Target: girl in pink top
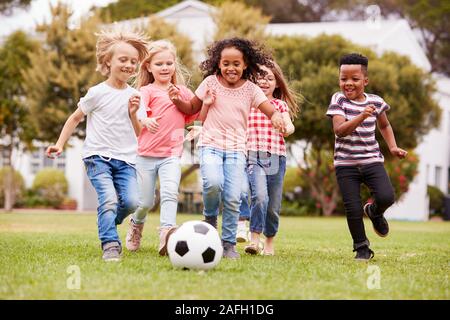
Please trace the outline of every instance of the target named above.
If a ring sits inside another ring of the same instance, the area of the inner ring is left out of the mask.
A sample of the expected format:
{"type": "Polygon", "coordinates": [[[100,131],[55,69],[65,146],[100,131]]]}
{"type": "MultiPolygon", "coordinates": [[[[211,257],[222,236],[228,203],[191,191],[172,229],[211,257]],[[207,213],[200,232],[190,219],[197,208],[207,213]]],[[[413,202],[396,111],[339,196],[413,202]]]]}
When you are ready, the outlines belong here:
{"type": "Polygon", "coordinates": [[[240,255],[235,251],[237,223],[239,215],[240,195],[244,181],[246,158],[246,142],[247,120],[251,108],[257,108],[272,120],[273,127],[284,133],[284,122],[281,115],[268,100],[264,93],[255,83],[258,75],[262,73],[258,65],[271,64],[270,57],[252,42],[242,38],[233,38],[215,42],[208,50],[208,59],[201,64],[205,78],[196,91],[194,97],[189,100],[182,97],[182,92],[173,85],[169,91],[173,102],[183,112],[190,114],[195,114],[202,108],[208,108],[207,116],[198,142],[200,157],[200,166],[203,183],[203,199],[205,220],[216,227],[220,203],[223,203],[222,239],[224,251],[223,256],[227,258],[237,259],[240,255]],[[214,100],[212,104],[205,105],[205,100],[212,96],[214,100]]]}
{"type": "Polygon", "coordinates": [[[167,255],[166,241],[171,232],[175,229],[178,198],[178,191],[181,174],[180,158],[183,150],[184,132],[185,125],[196,119],[196,114],[188,115],[178,110],[169,97],[168,90],[171,85],[176,85],[180,95],[183,99],[191,99],[194,95],[184,84],[180,65],[178,62],[175,47],[169,42],[164,39],[150,43],[149,54],[142,64],[137,77],[137,87],[140,91],[147,113],[148,118],[143,121],[144,127],[138,138],[138,154],[136,166],[138,176],[139,198],[139,206],[130,219],[130,225],[126,240],[127,248],[131,251],[135,251],[139,248],[144,224],[148,210],[154,206],[156,180],[159,175],[161,201],[159,234],[160,236],[159,255],[167,255]]]}

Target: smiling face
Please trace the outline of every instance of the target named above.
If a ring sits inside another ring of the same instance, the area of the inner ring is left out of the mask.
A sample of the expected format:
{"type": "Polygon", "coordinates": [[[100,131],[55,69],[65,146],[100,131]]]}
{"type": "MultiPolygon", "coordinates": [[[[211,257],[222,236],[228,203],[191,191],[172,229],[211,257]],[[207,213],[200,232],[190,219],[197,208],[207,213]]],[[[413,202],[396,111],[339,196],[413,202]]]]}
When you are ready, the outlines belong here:
{"type": "Polygon", "coordinates": [[[355,64],[350,64],[346,65],[344,64],[340,66],[339,84],[341,90],[348,99],[356,101],[365,101],[364,90],[365,86],[367,86],[368,82],[367,75],[363,71],[361,65],[355,64]]]}
{"type": "Polygon", "coordinates": [[[274,74],[271,69],[270,69],[265,66],[260,66],[260,69],[264,70],[267,74],[263,77],[259,77],[257,83],[264,93],[269,99],[274,99],[273,94],[275,90],[277,87],[277,83],[276,78],[274,74]]]}
{"type": "Polygon", "coordinates": [[[164,50],[154,54],[151,59],[147,66],[147,70],[152,74],[157,84],[167,84],[174,81],[172,81],[175,73],[175,55],[168,50],[164,50]]]}
{"type": "Polygon", "coordinates": [[[225,83],[224,84],[230,88],[237,87],[241,85],[243,81],[242,77],[244,71],[247,67],[244,58],[243,53],[239,50],[234,47],[230,47],[222,49],[219,65],[221,75],[225,83]]]}
{"type": "Polygon", "coordinates": [[[123,82],[127,82],[128,80],[136,71],[139,59],[139,53],[137,49],[131,45],[127,43],[123,42],[119,42],[114,46],[113,53],[110,60],[106,62],[107,65],[110,69],[110,73],[109,77],[116,81],[123,82]]]}

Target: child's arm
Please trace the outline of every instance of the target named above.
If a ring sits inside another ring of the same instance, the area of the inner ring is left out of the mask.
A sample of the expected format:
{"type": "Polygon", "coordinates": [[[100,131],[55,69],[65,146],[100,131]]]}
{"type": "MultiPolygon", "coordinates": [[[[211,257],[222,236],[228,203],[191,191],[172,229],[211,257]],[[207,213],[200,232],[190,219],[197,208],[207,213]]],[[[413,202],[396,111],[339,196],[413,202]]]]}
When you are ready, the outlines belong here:
{"type": "Polygon", "coordinates": [[[294,133],[295,129],[295,128],[292,122],[288,112],[283,112],[282,115],[284,123],[285,123],[286,131],[284,134],[284,137],[286,137],[294,133]]]}
{"type": "Polygon", "coordinates": [[[171,84],[170,84],[168,93],[171,100],[179,110],[185,114],[190,115],[192,115],[198,113],[202,107],[202,101],[196,96],[195,96],[189,101],[185,101],[181,100],[180,93],[179,95],[180,91],[175,85],[171,84]]]}
{"type": "Polygon", "coordinates": [[[46,155],[50,158],[54,158],[60,155],[62,152],[65,144],[79,123],[84,120],[85,115],[81,110],[79,106],[74,113],[72,113],[66,121],[58,139],[55,145],[49,146],[46,151],[46,155]]]}
{"type": "Polygon", "coordinates": [[[363,112],[351,120],[347,121],[343,116],[338,115],[334,115],[332,119],[333,119],[333,129],[336,136],[340,137],[344,137],[351,134],[366,118],[370,116],[375,112],[376,108],[372,105],[368,105],[363,112]]]}
{"type": "Polygon", "coordinates": [[[269,101],[270,100],[265,101],[259,105],[258,109],[266,115],[271,121],[274,128],[278,130],[282,133],[284,134],[286,131],[285,124],[282,116],[269,101]]]}
{"type": "Polygon", "coordinates": [[[208,89],[207,90],[206,95],[202,103],[202,105],[200,113],[198,117],[197,116],[197,120],[204,122],[207,116],[210,106],[214,103],[216,96],[216,95],[215,91],[208,89]]]}
{"type": "MultiPolygon", "coordinates": [[[[207,116],[210,106],[214,103],[216,96],[216,95],[215,91],[208,89],[206,93],[200,113],[197,118],[198,121],[204,122],[207,116]]],[[[187,128],[190,129],[189,133],[185,136],[185,141],[190,141],[197,138],[197,136],[201,133],[202,127],[201,125],[194,125],[187,128]]]]}
{"type": "Polygon", "coordinates": [[[379,115],[377,122],[380,132],[382,135],[387,144],[392,155],[393,155],[401,159],[405,158],[407,156],[407,152],[404,150],[400,148],[398,148],[396,142],[394,133],[389,121],[385,112],[384,112],[379,115]]]}
{"type": "Polygon", "coordinates": [[[129,111],[129,116],[134,130],[137,137],[140,135],[142,129],[142,125],[138,119],[137,114],[137,112],[140,106],[140,96],[138,95],[134,95],[130,97],[128,105],[129,111]]]}

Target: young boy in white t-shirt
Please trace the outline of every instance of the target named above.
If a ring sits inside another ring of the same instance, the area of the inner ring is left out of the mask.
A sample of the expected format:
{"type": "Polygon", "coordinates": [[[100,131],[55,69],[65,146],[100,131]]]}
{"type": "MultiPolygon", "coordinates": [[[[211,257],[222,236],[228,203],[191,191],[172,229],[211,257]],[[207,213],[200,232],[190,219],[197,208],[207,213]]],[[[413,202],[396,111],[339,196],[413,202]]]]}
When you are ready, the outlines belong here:
{"type": "Polygon", "coordinates": [[[78,124],[87,116],[86,138],[83,147],[82,156],[89,178],[97,193],[99,205],[97,209],[98,213],[98,232],[103,252],[103,260],[108,261],[119,261],[122,250],[121,242],[117,232],[116,224],[121,224],[126,217],[136,209],[138,201],[136,172],[134,167],[137,147],[137,136],[140,132],[141,126],[140,119],[145,126],[146,111],[140,100],[139,92],[126,83],[135,72],[140,61],[144,59],[147,53],[147,42],[142,35],[129,32],[117,31],[109,32],[103,31],[98,36],[97,47],[97,71],[108,77],[107,80],[90,88],[85,96],[81,98],[75,111],[67,120],[56,144],[49,147],[46,152],[50,158],[60,155],[66,142],[69,138],[78,124]]]}

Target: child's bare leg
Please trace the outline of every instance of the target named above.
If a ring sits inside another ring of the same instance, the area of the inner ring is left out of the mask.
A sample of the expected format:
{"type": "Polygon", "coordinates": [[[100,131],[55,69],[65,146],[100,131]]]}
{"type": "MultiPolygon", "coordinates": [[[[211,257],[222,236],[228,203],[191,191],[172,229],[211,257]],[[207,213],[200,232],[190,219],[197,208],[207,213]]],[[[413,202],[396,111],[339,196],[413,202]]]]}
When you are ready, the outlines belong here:
{"type": "Polygon", "coordinates": [[[265,241],[264,250],[264,254],[269,255],[273,255],[274,253],[274,240],[275,236],[271,237],[267,237],[265,241]]]}

